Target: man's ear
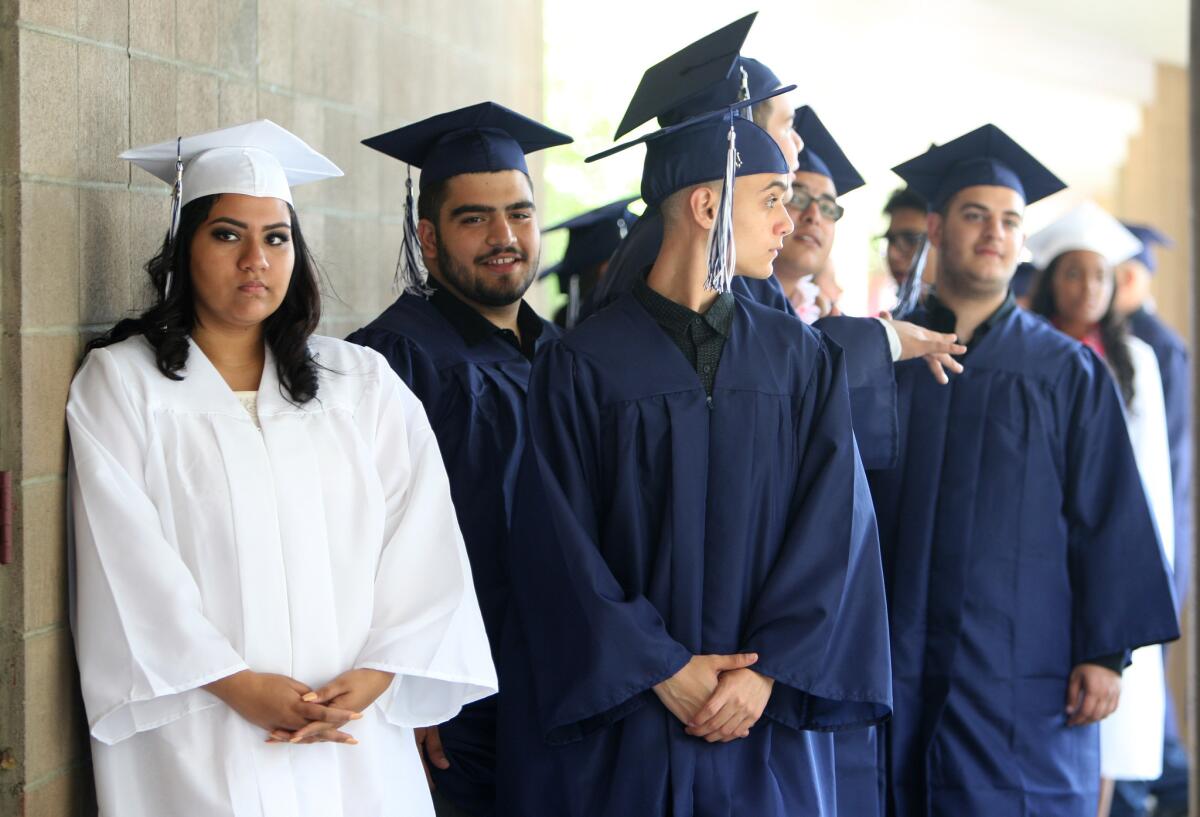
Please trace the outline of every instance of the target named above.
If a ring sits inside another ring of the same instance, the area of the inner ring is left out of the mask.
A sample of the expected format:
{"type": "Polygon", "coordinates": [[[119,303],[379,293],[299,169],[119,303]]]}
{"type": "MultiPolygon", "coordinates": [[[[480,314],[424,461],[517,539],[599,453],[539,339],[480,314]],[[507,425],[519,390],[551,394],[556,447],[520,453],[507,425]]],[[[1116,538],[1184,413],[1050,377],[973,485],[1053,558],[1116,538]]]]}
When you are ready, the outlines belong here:
{"type": "Polygon", "coordinates": [[[1115,266],[1114,273],[1115,292],[1120,292],[1123,290],[1128,290],[1136,281],[1136,272],[1131,264],[1123,262],[1115,266]]]}
{"type": "Polygon", "coordinates": [[[715,222],[720,198],[718,193],[709,184],[701,184],[692,189],[688,197],[688,212],[693,221],[704,230],[708,230],[712,228],[715,222]]]}
{"type": "Polygon", "coordinates": [[[941,249],[942,241],[942,231],[944,223],[942,215],[938,212],[934,211],[929,213],[927,220],[927,229],[928,239],[934,248],[941,249]]]}
{"type": "Polygon", "coordinates": [[[420,244],[422,255],[426,262],[427,269],[430,261],[436,258],[437,253],[438,241],[436,229],[432,221],[425,219],[421,219],[417,224],[417,233],[420,244]]]}

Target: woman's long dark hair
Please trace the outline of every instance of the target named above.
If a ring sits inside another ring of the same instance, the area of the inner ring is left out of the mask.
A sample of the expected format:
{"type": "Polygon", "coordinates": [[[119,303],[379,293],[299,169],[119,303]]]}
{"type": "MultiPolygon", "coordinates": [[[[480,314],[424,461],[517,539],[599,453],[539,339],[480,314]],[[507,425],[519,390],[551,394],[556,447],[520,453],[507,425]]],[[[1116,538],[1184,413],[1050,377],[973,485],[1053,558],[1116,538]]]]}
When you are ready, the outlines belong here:
{"type": "MultiPolygon", "coordinates": [[[[190,249],[195,232],[206,221],[218,194],[195,199],[182,208],[176,239],[167,236],[159,252],[145,264],[145,268],[156,295],[154,304],[138,317],[123,319],[105,334],[87,344],[87,351],[116,343],[136,335],[143,335],[155,350],[157,366],[164,376],[173,380],[183,379],[179,373],[186,365],[189,349],[189,338],[196,322],[194,291],[190,269],[190,249]],[[171,280],[170,292],[166,291],[169,276],[171,280]]],[[[301,404],[315,397],[318,389],[317,365],[310,355],[307,342],[320,320],[320,297],[316,265],[303,238],[295,210],[288,204],[295,263],[287,292],[279,308],[262,322],[264,339],[274,356],[278,378],[294,403],[301,404]]]]}
{"type": "MultiPolygon", "coordinates": [[[[1126,407],[1130,406],[1135,395],[1134,368],[1128,345],[1128,322],[1114,310],[1116,289],[1114,285],[1114,292],[1105,313],[1099,322],[1098,328],[1105,352],[1107,365],[1115,378],[1126,407]]],[[[1040,275],[1034,288],[1030,306],[1030,310],[1052,320],[1059,315],[1054,296],[1053,279],[1064,253],[1057,256],[1040,275]]]]}

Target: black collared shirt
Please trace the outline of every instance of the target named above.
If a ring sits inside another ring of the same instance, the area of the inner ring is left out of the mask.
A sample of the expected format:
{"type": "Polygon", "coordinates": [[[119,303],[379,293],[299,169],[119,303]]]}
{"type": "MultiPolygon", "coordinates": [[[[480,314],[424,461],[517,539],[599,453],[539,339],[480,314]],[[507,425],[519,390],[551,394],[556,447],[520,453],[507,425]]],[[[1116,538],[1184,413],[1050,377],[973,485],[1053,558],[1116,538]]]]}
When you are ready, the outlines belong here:
{"type": "Polygon", "coordinates": [[[708,395],[711,396],[717,369],[725,343],[731,332],[734,313],[734,296],[728,292],[720,294],[706,312],[698,313],[659,294],[639,278],[633,290],[636,299],[678,347],[698,375],[708,395]]]}
{"type": "Polygon", "coordinates": [[[444,288],[436,287],[431,279],[430,284],[433,288],[430,301],[462,337],[468,346],[474,346],[493,337],[498,337],[510,345],[528,359],[532,360],[537,342],[544,328],[544,322],[523,299],[520,304],[517,321],[520,337],[509,329],[498,327],[466,303],[444,288]]]}
{"type": "MultiPolygon", "coordinates": [[[[935,294],[931,293],[926,297],[925,306],[928,317],[926,327],[939,333],[956,334],[957,317],[952,310],[937,299],[935,294]]],[[[968,351],[973,345],[977,345],[989,331],[1010,315],[1017,305],[1013,295],[1010,290],[1003,304],[977,327],[972,337],[968,340],[959,339],[959,343],[968,347],[968,351]]]]}

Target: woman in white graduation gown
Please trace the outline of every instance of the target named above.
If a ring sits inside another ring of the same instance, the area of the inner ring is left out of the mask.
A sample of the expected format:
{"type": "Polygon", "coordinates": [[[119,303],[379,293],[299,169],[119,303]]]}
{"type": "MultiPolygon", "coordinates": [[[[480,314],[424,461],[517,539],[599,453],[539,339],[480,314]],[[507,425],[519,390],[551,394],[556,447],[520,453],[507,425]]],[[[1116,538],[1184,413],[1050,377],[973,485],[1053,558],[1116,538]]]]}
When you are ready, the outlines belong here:
{"type": "Polygon", "coordinates": [[[356,817],[434,813],[412,730],[449,720],[464,704],[495,692],[496,679],[439,450],[420,403],[375,351],[312,334],[319,316],[318,281],[291,204],[290,185],[341,175],[337,168],[287,131],[265,120],[133,151],[122,155],[176,186],[172,229],[160,254],[146,265],[157,295],[155,306],[91,344],[71,389],[68,406],[75,575],[74,629],[101,813],[115,817],[356,817]]]}
{"type": "MultiPolygon", "coordinates": [[[[1164,400],[1158,361],[1151,347],[1129,333],[1111,307],[1115,288],[1114,266],[1139,252],[1142,243],[1114,218],[1093,203],[1087,201],[1027,240],[1037,266],[1042,270],[1030,307],[1049,318],[1057,327],[1092,347],[1108,363],[1122,394],[1128,428],[1142,480],[1168,562],[1174,558],[1173,498],[1164,400]]],[[[1121,695],[1117,711],[1101,723],[1101,773],[1106,780],[1154,780],[1161,776],[1165,711],[1165,684],[1161,645],[1137,648],[1122,676],[1121,695]]]]}

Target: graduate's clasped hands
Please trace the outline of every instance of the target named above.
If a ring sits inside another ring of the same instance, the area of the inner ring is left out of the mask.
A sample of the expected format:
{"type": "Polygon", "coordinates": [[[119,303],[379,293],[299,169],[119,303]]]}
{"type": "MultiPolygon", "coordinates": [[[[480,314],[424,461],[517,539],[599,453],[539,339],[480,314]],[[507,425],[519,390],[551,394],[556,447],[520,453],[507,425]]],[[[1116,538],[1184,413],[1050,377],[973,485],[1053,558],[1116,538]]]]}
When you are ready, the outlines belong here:
{"type": "Polygon", "coordinates": [[[390,673],[369,669],[354,669],[342,674],[320,689],[313,690],[301,682],[283,675],[245,670],[223,678],[206,686],[208,690],[221,699],[245,719],[268,732],[267,743],[306,744],[320,742],[332,742],[353,745],[359,741],[340,729],[348,723],[361,718],[363,710],[377,699],[387,688],[394,676],[390,673]]]}
{"type": "Polygon", "coordinates": [[[749,669],[759,658],[754,652],[730,655],[694,655],[686,665],[670,678],[654,686],[654,691],[667,709],[683,723],[688,734],[711,743],[732,741],[747,736],[764,711],[772,691],[774,680],[749,669]]]}

